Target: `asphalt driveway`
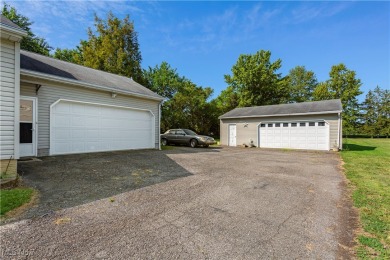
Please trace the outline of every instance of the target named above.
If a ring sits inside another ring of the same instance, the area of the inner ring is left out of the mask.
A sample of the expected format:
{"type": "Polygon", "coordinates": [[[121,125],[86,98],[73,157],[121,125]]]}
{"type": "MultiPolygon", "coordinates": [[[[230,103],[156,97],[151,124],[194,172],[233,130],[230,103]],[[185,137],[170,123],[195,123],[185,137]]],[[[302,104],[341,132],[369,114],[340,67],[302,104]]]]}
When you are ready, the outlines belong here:
{"type": "MultiPolygon", "coordinates": [[[[349,225],[351,208],[345,194],[345,184],[340,169],[339,157],[336,153],[306,152],[249,148],[199,149],[179,147],[172,150],[131,152],[113,153],[111,161],[99,164],[99,153],[92,156],[91,166],[76,172],[80,175],[93,169],[104,175],[103,165],[108,163],[107,169],[120,167],[116,173],[120,175],[132,165],[136,164],[150,175],[169,176],[160,183],[129,191],[134,179],[122,177],[123,182],[118,181],[117,195],[102,195],[102,199],[57,211],[43,216],[17,222],[0,227],[2,258],[25,258],[27,254],[31,259],[57,258],[110,259],[273,259],[317,258],[324,259],[348,258],[353,236],[349,225]],[[136,158],[126,167],[120,165],[130,157],[136,158]]],[[[59,171],[67,166],[63,174],[72,172],[84,164],[84,158],[70,166],[60,157],[56,157],[59,171]]],[[[86,179],[81,177],[73,183],[85,181],[95,183],[92,175],[86,179]]],[[[89,189],[100,189],[99,184],[91,185],[89,189]]],[[[61,187],[65,177],[55,186],[61,187]]],[[[45,160],[40,167],[45,168],[45,160]]],[[[70,195],[63,200],[71,200],[70,195]]],[[[75,196],[83,194],[78,192],[75,196]]]]}

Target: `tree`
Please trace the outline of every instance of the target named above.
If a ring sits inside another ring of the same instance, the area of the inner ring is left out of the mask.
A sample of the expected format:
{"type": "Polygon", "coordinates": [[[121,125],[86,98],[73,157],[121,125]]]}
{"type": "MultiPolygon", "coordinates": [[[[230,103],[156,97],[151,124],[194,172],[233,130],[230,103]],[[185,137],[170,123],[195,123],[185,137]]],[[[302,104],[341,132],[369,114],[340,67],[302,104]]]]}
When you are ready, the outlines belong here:
{"type": "Polygon", "coordinates": [[[365,100],[362,105],[363,133],[371,136],[372,137],[382,135],[389,137],[390,133],[390,90],[382,90],[378,85],[374,90],[370,90],[367,94],[365,100]]]}
{"type": "Polygon", "coordinates": [[[287,78],[281,76],[281,74],[276,72],[281,68],[282,61],[279,59],[272,63],[270,60],[271,56],[271,51],[260,50],[255,55],[240,55],[236,63],[232,68],[232,75],[225,75],[225,81],[238,94],[238,106],[242,107],[249,106],[278,104],[287,101],[288,95],[287,86],[287,78]]]}
{"type": "Polygon", "coordinates": [[[162,106],[161,129],[164,132],[171,128],[188,128],[196,131],[200,133],[209,133],[211,128],[215,129],[215,118],[218,117],[214,107],[214,103],[208,101],[213,91],[211,88],[203,88],[198,86],[184,77],[179,75],[176,69],[172,68],[167,62],[162,62],[161,64],[154,67],[149,67],[148,70],[144,70],[144,75],[146,86],[160,95],[166,98],[166,99],[162,106]]]}
{"type": "Polygon", "coordinates": [[[9,19],[11,21],[19,26],[19,27],[27,32],[27,36],[23,37],[20,46],[21,49],[49,56],[49,53],[53,48],[49,46],[45,39],[37,36],[33,33],[30,27],[33,23],[29,19],[29,18],[18,13],[16,9],[12,7],[7,4],[4,4],[2,10],[2,15],[9,19]]]}
{"type": "Polygon", "coordinates": [[[333,65],[329,74],[330,79],[325,82],[319,84],[314,91],[313,95],[315,100],[341,99],[342,104],[343,108],[343,130],[348,134],[352,134],[356,132],[358,117],[359,119],[359,104],[357,98],[358,95],[363,94],[360,90],[361,83],[360,79],[357,79],[355,71],[350,70],[343,64],[333,65]]]}
{"type": "Polygon", "coordinates": [[[184,77],[180,77],[176,69],[171,68],[171,66],[166,62],[162,62],[160,66],[156,65],[154,68],[150,67],[146,70],[143,71],[146,84],[147,87],[158,94],[170,100],[179,89],[182,83],[186,80],[184,77]]]}
{"type": "Polygon", "coordinates": [[[230,86],[221,92],[219,96],[215,99],[216,107],[219,111],[221,115],[237,107],[238,105],[239,99],[237,94],[234,90],[232,86],[230,86]]]}
{"type": "MultiPolygon", "coordinates": [[[[388,139],[390,135],[390,89],[385,89],[387,90],[381,90],[381,101],[379,109],[378,124],[379,130],[380,128],[379,134],[382,135],[386,136],[388,139]]],[[[379,86],[376,88],[380,90],[379,86]]]]}
{"type": "Polygon", "coordinates": [[[212,88],[204,88],[197,86],[189,80],[185,80],[181,85],[178,92],[169,100],[164,103],[165,108],[162,115],[164,123],[162,126],[166,130],[170,128],[188,128],[196,131],[197,132],[206,134],[209,133],[213,121],[209,113],[209,112],[212,107],[208,101],[213,92],[212,88]]]}
{"type": "Polygon", "coordinates": [[[88,40],[81,43],[80,48],[82,55],[82,65],[93,68],[133,78],[136,82],[143,84],[143,76],[141,66],[142,57],[139,48],[137,32],[135,31],[133,22],[130,21],[129,16],[126,16],[122,21],[109,12],[107,16],[107,20],[103,20],[95,15],[95,32],[90,27],[88,30],[88,40]]]}
{"type": "Polygon", "coordinates": [[[82,55],[81,51],[79,47],[76,47],[76,49],[64,49],[56,48],[56,49],[53,55],[54,58],[69,62],[78,64],[82,64],[83,62],[82,55]]]}
{"type": "Polygon", "coordinates": [[[362,112],[363,125],[362,129],[364,133],[371,136],[372,137],[377,134],[376,133],[376,126],[378,114],[378,101],[375,96],[373,91],[371,89],[367,94],[363,103],[362,106],[363,114],[362,112]]]}
{"type": "Polygon", "coordinates": [[[288,77],[290,97],[289,98],[289,102],[303,102],[312,100],[314,90],[318,84],[316,77],[314,72],[306,70],[305,66],[297,66],[290,70],[288,77]]]}

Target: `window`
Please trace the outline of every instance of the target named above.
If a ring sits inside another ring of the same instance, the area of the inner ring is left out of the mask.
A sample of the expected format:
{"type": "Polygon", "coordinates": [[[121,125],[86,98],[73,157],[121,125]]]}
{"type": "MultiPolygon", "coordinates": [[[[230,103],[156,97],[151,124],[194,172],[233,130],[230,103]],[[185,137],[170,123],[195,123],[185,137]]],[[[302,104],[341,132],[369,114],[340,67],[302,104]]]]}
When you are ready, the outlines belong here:
{"type": "Polygon", "coordinates": [[[283,127],[288,127],[288,123],[283,123],[283,127]]]}
{"type": "Polygon", "coordinates": [[[301,122],[299,125],[302,127],[305,127],[306,125],[306,123],[305,122],[301,122]]]}
{"type": "Polygon", "coordinates": [[[273,127],[273,124],[268,124],[268,127],[273,127]]]}
{"type": "Polygon", "coordinates": [[[182,130],[188,135],[197,135],[194,131],[187,129],[182,130]]]}
{"type": "Polygon", "coordinates": [[[20,143],[32,143],[32,123],[25,123],[21,122],[20,125],[20,134],[19,132],[20,138],[20,143]]]}
{"type": "Polygon", "coordinates": [[[315,126],[315,122],[309,122],[309,126],[315,126]]]}
{"type": "Polygon", "coordinates": [[[281,124],[279,123],[275,123],[275,127],[280,127],[281,124]]]}
{"type": "Polygon", "coordinates": [[[176,130],[176,135],[185,135],[185,132],[182,130],[176,130]]]}
{"type": "Polygon", "coordinates": [[[265,124],[261,124],[260,127],[265,127],[266,125],[265,124]]]}
{"type": "Polygon", "coordinates": [[[291,127],[297,127],[297,123],[291,123],[291,127]]]}
{"type": "Polygon", "coordinates": [[[325,122],[318,122],[318,126],[325,126],[325,122]]]}

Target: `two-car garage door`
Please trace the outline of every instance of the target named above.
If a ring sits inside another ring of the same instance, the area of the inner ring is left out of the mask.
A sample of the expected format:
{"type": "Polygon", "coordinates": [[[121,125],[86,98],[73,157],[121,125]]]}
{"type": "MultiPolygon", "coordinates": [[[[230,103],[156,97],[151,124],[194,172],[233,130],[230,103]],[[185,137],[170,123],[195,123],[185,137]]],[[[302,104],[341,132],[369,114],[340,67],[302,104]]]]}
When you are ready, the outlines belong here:
{"type": "Polygon", "coordinates": [[[62,100],[52,105],[50,119],[50,154],[62,154],[107,151],[133,149],[154,148],[154,115],[149,111],[140,110],[122,107],[84,103],[71,101],[64,101],[62,100]]]}
{"type": "Polygon", "coordinates": [[[260,147],[271,148],[283,148],[302,149],[325,150],[329,150],[329,124],[324,121],[313,121],[309,122],[264,122],[259,125],[259,141],[260,147]]]}

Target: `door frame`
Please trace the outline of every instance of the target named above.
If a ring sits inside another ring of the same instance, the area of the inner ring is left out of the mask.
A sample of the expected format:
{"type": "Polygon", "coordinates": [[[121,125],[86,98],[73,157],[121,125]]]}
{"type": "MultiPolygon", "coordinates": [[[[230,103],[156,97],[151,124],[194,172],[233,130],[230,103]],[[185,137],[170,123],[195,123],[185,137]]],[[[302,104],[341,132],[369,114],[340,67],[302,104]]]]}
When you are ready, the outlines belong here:
{"type": "MultiPolygon", "coordinates": [[[[235,130],[236,132],[235,142],[236,144],[235,146],[237,146],[237,125],[236,123],[230,123],[232,124],[228,124],[227,139],[228,140],[227,145],[230,146],[230,126],[234,125],[236,128],[235,130]]],[[[234,147],[233,145],[232,147],[234,147]]]]}
{"type": "MultiPolygon", "coordinates": [[[[19,157],[37,156],[38,144],[38,129],[37,125],[38,113],[38,107],[37,109],[38,103],[38,99],[37,97],[25,96],[20,96],[19,100],[29,100],[33,102],[33,123],[32,121],[33,127],[32,137],[33,143],[32,142],[33,148],[33,155],[24,156],[20,156],[20,146],[19,149],[19,157]]],[[[23,121],[20,121],[20,114],[18,120],[20,125],[21,122],[23,121]]],[[[19,146],[22,145],[19,140],[18,142],[19,146]]]]}

